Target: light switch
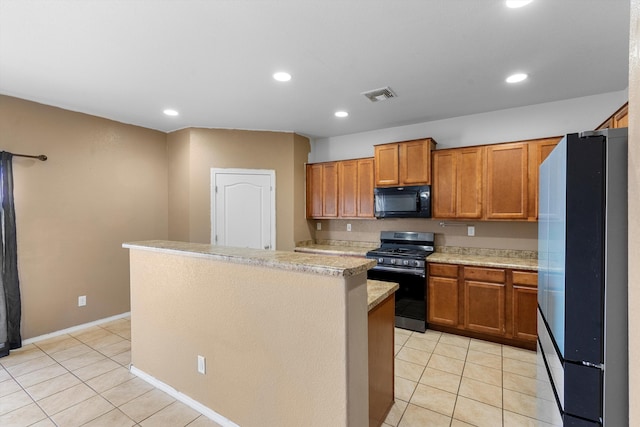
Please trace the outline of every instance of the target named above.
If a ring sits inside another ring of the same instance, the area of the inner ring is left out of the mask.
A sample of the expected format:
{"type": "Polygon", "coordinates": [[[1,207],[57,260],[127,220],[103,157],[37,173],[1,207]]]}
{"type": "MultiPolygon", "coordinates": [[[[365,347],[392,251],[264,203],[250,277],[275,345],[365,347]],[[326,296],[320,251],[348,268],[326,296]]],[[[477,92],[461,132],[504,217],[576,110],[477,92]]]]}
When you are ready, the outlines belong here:
{"type": "Polygon", "coordinates": [[[467,232],[468,236],[475,236],[475,226],[468,226],[467,228],[467,232]]]}

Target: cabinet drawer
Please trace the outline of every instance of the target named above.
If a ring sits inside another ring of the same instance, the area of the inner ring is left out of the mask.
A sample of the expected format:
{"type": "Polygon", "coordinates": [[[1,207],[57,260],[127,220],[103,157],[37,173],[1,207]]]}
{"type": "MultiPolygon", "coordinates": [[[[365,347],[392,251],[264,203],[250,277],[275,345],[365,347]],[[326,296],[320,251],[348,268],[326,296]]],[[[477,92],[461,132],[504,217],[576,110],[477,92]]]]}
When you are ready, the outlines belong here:
{"type": "Polygon", "coordinates": [[[506,282],[505,278],[506,278],[505,270],[501,269],[486,268],[470,267],[464,267],[464,276],[465,280],[474,280],[487,282],[504,283],[506,282]]]}
{"type": "Polygon", "coordinates": [[[513,271],[513,285],[522,285],[533,286],[537,287],[537,273],[531,272],[513,271]]]}
{"type": "Polygon", "coordinates": [[[457,278],[458,276],[458,266],[454,265],[444,264],[433,264],[429,263],[429,275],[432,276],[444,277],[457,278]]]}

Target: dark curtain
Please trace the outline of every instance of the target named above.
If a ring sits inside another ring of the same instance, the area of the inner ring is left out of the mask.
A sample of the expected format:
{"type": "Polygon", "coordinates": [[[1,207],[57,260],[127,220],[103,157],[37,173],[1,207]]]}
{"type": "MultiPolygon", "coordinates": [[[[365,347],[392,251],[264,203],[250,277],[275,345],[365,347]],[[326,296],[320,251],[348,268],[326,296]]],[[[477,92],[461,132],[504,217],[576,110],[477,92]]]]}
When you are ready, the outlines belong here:
{"type": "Polygon", "coordinates": [[[22,347],[22,341],[20,332],[21,312],[21,301],[17,265],[17,249],[15,212],[13,190],[12,153],[1,151],[0,156],[0,197],[1,201],[0,216],[0,230],[2,246],[0,252],[0,263],[1,267],[0,284],[0,357],[8,356],[10,350],[22,347]]]}

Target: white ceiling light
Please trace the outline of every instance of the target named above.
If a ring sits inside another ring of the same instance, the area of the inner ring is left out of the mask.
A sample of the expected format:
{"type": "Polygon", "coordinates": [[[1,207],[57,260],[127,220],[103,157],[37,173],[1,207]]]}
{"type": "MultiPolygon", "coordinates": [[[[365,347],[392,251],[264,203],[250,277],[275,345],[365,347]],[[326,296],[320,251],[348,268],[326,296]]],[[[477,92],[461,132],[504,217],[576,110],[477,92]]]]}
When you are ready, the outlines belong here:
{"type": "Polygon", "coordinates": [[[339,118],[344,118],[349,116],[348,112],[344,111],[336,111],[334,114],[335,116],[339,118]]]}
{"type": "Polygon", "coordinates": [[[179,112],[173,109],[166,109],[162,112],[166,115],[169,116],[178,116],[179,114],[179,112]]]}
{"type": "Polygon", "coordinates": [[[289,73],[283,72],[278,72],[274,74],[273,73],[273,78],[278,81],[282,82],[286,82],[290,80],[291,80],[291,76],[289,73]]]}
{"type": "Polygon", "coordinates": [[[533,1],[534,0],[506,0],[506,6],[510,8],[519,8],[525,6],[533,1]]]}
{"type": "Polygon", "coordinates": [[[506,80],[507,83],[516,83],[521,82],[527,79],[528,75],[524,73],[517,73],[507,77],[506,80]]]}

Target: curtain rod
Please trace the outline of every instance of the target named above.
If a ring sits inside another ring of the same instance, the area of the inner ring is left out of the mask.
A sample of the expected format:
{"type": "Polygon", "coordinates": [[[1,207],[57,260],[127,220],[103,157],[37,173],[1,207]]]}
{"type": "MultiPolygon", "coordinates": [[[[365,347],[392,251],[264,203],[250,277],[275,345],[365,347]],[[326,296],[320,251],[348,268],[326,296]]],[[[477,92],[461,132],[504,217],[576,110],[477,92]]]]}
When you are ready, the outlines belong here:
{"type": "Polygon", "coordinates": [[[9,153],[11,154],[15,157],[21,157],[30,158],[34,158],[42,161],[46,161],[47,160],[47,156],[45,155],[29,155],[19,154],[9,153]]]}

